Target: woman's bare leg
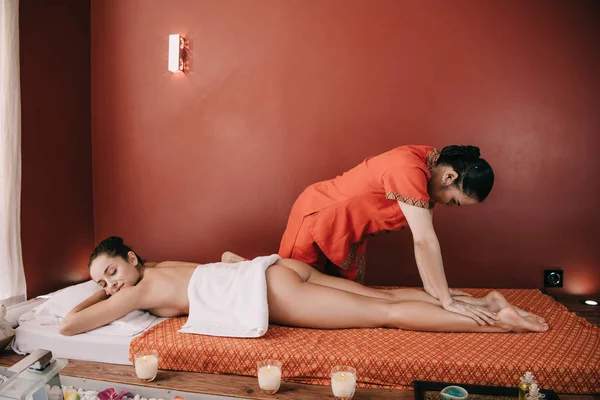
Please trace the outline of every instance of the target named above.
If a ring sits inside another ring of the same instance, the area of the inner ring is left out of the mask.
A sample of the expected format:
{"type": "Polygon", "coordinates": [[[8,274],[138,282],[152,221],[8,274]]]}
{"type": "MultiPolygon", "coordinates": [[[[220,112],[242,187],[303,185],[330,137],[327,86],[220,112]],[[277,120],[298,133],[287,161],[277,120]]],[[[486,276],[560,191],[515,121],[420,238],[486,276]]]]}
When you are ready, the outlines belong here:
{"type": "MultiPolygon", "coordinates": [[[[441,302],[422,290],[414,288],[382,289],[370,288],[356,282],[331,276],[324,274],[303,262],[291,259],[282,259],[278,263],[292,269],[298,273],[305,281],[358,294],[379,299],[384,299],[392,302],[413,301],[425,302],[431,304],[441,307],[441,302]]],[[[495,313],[506,307],[511,305],[502,294],[496,291],[492,291],[482,298],[467,296],[454,296],[455,299],[474,305],[486,308],[495,313]]],[[[521,316],[528,316],[536,318],[538,321],[544,323],[545,321],[542,317],[532,314],[513,306],[518,311],[521,316]]]]}
{"type": "MultiPolygon", "coordinates": [[[[493,312],[497,312],[506,307],[511,306],[522,316],[530,316],[536,318],[541,322],[545,322],[545,319],[540,316],[525,311],[510,304],[500,292],[496,291],[491,291],[485,296],[480,298],[472,296],[453,296],[454,299],[462,301],[466,303],[486,308],[493,312]]],[[[436,299],[419,289],[403,288],[398,289],[382,289],[390,291],[394,294],[394,301],[406,301],[410,300],[425,301],[435,305],[441,306],[441,303],[436,299]]]]}
{"type": "MultiPolygon", "coordinates": [[[[303,262],[291,259],[280,259],[278,263],[294,270],[306,281],[313,283],[346,291],[370,297],[388,300],[392,302],[411,301],[415,301],[426,302],[441,307],[441,302],[422,290],[414,288],[382,289],[370,288],[356,282],[331,276],[324,274],[307,264],[303,262]]],[[[486,308],[493,312],[497,312],[510,305],[503,295],[496,291],[492,291],[484,297],[480,298],[468,296],[454,296],[455,299],[474,305],[486,308]]],[[[513,306],[522,316],[532,316],[540,320],[540,322],[546,322],[543,318],[526,312],[513,306]]]]}
{"type": "Polygon", "coordinates": [[[369,297],[393,302],[397,301],[394,293],[389,290],[371,288],[350,280],[332,276],[322,273],[306,263],[292,259],[280,259],[276,264],[284,266],[293,270],[305,281],[315,284],[345,291],[369,297]]]}
{"type": "MultiPolygon", "coordinates": [[[[345,291],[358,294],[369,297],[386,300],[390,302],[413,301],[418,301],[430,303],[442,307],[439,301],[422,290],[414,288],[384,289],[371,288],[350,280],[332,276],[322,273],[306,263],[297,260],[289,259],[280,259],[277,263],[292,269],[302,277],[304,281],[345,291]]],[[[485,302],[481,301],[477,305],[485,306],[485,302]]]]}
{"type": "Polygon", "coordinates": [[[548,327],[529,317],[522,317],[511,307],[506,307],[499,312],[500,321],[493,326],[488,325],[480,326],[470,318],[444,310],[430,303],[415,301],[392,303],[389,300],[374,298],[338,289],[307,282],[291,268],[278,263],[266,270],[270,319],[274,323],[292,326],[327,329],[350,328],[391,327],[412,330],[446,332],[473,332],[546,331],[548,327]]]}
{"type": "MultiPolygon", "coordinates": [[[[480,298],[471,296],[453,296],[454,299],[462,301],[466,303],[486,308],[495,313],[496,313],[508,306],[513,307],[520,315],[524,317],[526,316],[535,318],[540,322],[545,323],[545,319],[542,317],[523,310],[510,304],[500,292],[496,291],[491,291],[485,296],[480,298]]],[[[424,301],[441,307],[441,303],[436,299],[425,292],[418,289],[402,288],[398,289],[383,289],[391,291],[394,295],[394,301],[407,301],[411,300],[420,301],[424,301]]]]}
{"type": "MultiPolygon", "coordinates": [[[[294,259],[280,259],[277,263],[293,270],[306,281],[317,284],[350,292],[374,298],[390,301],[400,301],[395,299],[396,295],[389,290],[370,288],[356,282],[324,274],[314,268],[308,264],[294,259]]],[[[227,251],[221,256],[222,262],[234,263],[237,262],[246,261],[243,257],[231,252],[227,251]]],[[[431,297],[431,300],[438,301],[432,297],[431,297]]],[[[416,289],[408,289],[410,290],[419,291],[416,289]]],[[[427,297],[427,294],[423,292],[427,297]]]]}
{"type": "MultiPolygon", "coordinates": [[[[414,288],[382,289],[370,288],[356,282],[327,275],[322,273],[306,263],[297,260],[289,259],[281,259],[277,263],[292,269],[306,281],[312,283],[366,296],[374,298],[386,300],[391,302],[414,301],[424,302],[441,307],[441,302],[422,290],[414,288]]],[[[454,296],[455,299],[474,305],[487,308],[493,312],[497,312],[511,304],[498,291],[493,291],[484,297],[480,298],[468,296],[454,296]]],[[[222,254],[222,261],[230,263],[245,261],[245,258],[234,253],[227,251],[222,254]]],[[[535,318],[540,322],[545,323],[544,318],[530,313],[513,306],[518,311],[521,316],[530,316],[535,318]]]]}

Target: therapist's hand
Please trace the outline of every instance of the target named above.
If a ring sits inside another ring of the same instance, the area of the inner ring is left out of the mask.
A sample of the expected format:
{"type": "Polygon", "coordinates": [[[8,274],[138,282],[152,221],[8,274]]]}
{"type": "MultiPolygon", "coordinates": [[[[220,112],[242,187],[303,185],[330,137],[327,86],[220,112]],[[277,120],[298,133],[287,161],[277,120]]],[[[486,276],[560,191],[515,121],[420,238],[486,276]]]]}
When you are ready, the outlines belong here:
{"type": "Polygon", "coordinates": [[[472,295],[462,290],[458,289],[449,288],[449,292],[452,297],[459,296],[472,296],[472,295]]]}
{"type": "Polygon", "coordinates": [[[460,300],[450,299],[443,302],[442,306],[445,310],[466,316],[476,321],[478,324],[483,326],[488,325],[494,325],[499,319],[496,313],[490,311],[484,308],[469,304],[460,300]]]}

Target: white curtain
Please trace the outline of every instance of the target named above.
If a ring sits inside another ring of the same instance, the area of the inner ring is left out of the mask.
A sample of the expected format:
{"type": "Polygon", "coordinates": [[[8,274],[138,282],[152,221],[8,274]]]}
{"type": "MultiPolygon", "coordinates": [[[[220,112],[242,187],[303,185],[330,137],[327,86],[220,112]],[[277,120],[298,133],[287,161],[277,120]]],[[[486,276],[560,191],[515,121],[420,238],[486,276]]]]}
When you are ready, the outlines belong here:
{"type": "Polygon", "coordinates": [[[26,287],[21,248],[20,225],[21,169],[21,119],[18,20],[19,22],[19,0],[0,0],[0,302],[9,305],[26,299],[26,287]]]}

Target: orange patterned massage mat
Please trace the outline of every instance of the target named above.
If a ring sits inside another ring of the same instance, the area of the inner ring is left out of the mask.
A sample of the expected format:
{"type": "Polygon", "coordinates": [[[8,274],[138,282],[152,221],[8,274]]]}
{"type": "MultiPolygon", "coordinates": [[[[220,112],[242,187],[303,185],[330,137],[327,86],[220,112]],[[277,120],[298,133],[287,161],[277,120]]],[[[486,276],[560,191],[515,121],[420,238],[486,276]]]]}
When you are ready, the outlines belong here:
{"type": "MultiPolygon", "coordinates": [[[[185,323],[186,317],[172,318],[153,327],[131,342],[129,359],[139,350],[158,349],[160,356],[159,369],[256,376],[256,360],[274,358],[283,362],[283,379],[303,383],[326,385],[330,382],[329,371],[336,364],[353,365],[357,370],[357,384],[361,387],[410,390],[414,380],[419,380],[506,386],[516,386],[525,371],[532,370],[542,389],[551,389],[559,393],[589,394],[600,393],[600,329],[572,313],[563,306],[537,290],[511,289],[501,291],[510,303],[544,317],[550,325],[550,331],[540,334],[469,334],[416,332],[393,329],[314,330],[271,325],[266,335],[260,338],[239,339],[177,333],[178,329],[185,323]]],[[[476,296],[484,296],[489,290],[471,288],[470,293],[476,296]]]]}

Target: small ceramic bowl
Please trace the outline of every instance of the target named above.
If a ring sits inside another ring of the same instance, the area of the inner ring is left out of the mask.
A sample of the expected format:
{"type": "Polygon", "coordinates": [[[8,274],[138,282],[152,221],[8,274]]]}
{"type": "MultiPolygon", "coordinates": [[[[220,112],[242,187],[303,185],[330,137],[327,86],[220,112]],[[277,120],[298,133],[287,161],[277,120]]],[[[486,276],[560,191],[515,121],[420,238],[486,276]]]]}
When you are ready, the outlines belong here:
{"type": "Polygon", "coordinates": [[[468,397],[468,392],[463,388],[459,386],[448,386],[441,391],[440,394],[444,400],[466,400],[468,397]]]}

